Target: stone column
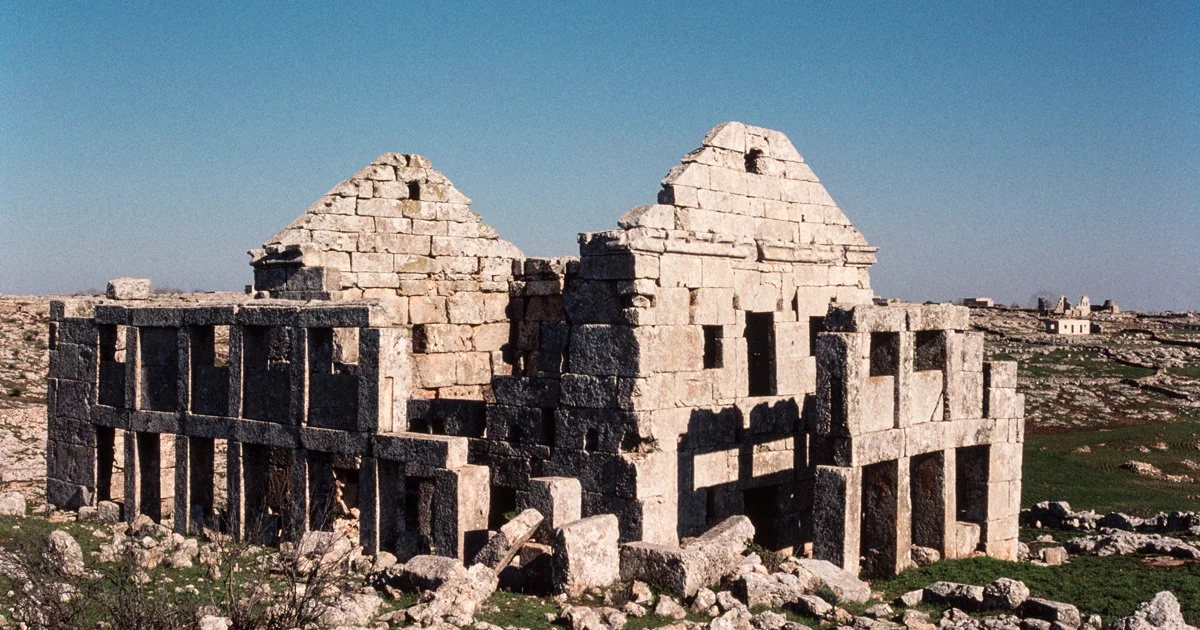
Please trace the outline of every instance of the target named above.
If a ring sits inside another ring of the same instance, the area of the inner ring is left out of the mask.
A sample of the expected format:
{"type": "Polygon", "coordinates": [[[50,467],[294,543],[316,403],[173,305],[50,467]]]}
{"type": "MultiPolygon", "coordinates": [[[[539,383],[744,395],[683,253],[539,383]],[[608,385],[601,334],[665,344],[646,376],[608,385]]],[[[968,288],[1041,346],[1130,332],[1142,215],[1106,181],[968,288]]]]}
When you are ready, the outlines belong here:
{"type": "Polygon", "coordinates": [[[374,555],[378,553],[380,546],[379,497],[379,486],[378,463],[374,457],[364,456],[360,459],[358,493],[360,544],[367,555],[374,555]]]}
{"type": "Polygon", "coordinates": [[[241,442],[230,440],[227,445],[227,479],[227,515],[229,534],[240,539],[245,537],[244,491],[242,458],[243,450],[241,442]]]}
{"type": "Polygon", "coordinates": [[[486,542],[490,497],[490,472],[487,466],[466,465],[456,469],[434,469],[434,477],[436,486],[431,531],[435,554],[454,557],[467,561],[486,542]]]}
{"type": "Polygon", "coordinates": [[[856,575],[859,570],[861,504],[862,470],[858,468],[831,466],[817,466],[814,482],[813,535],[813,558],[826,560],[856,575]]]}
{"type": "Polygon", "coordinates": [[[942,450],[942,474],[943,478],[942,495],[944,508],[943,521],[942,557],[946,559],[957,558],[957,500],[956,449],[952,447],[942,450]]]}
{"type": "Polygon", "coordinates": [[[174,441],[175,456],[173,530],[182,534],[188,534],[190,530],[192,497],[190,439],[183,436],[178,436],[174,441]]]}

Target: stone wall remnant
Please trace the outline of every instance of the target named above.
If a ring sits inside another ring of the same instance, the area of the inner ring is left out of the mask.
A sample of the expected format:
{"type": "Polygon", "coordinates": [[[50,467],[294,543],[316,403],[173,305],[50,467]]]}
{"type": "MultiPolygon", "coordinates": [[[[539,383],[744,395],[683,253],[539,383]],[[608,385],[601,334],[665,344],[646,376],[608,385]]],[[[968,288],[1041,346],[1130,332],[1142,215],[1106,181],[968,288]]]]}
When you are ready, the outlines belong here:
{"type": "MultiPolygon", "coordinates": [[[[909,304],[874,298],[868,273],[876,254],[783,133],[733,122],[720,124],[663,179],[655,203],[632,208],[609,230],[579,234],[579,257],[529,258],[480,220],[467,198],[423,156],[386,153],[330,191],[250,256],[255,280],[244,301],[166,308],[152,300],[70,300],[52,306],[47,496],[64,509],[120,500],[126,519],[170,520],[179,532],[217,525],[241,537],[291,540],[343,518],[357,518],[363,548],[393,552],[402,560],[424,553],[471,559],[512,518],[529,507],[545,516],[523,549],[558,540],[554,562],[569,585],[600,582],[576,564],[602,530],[614,580],[618,540],[671,554],[709,543],[694,538],[732,521],[767,549],[797,551],[812,542],[815,556],[851,572],[891,573],[906,567],[913,544],[952,558],[978,551],[1001,558],[1013,556],[1024,411],[1012,364],[985,361],[965,307],[909,304]]],[[[494,562],[514,557],[506,547],[494,562]]]]}

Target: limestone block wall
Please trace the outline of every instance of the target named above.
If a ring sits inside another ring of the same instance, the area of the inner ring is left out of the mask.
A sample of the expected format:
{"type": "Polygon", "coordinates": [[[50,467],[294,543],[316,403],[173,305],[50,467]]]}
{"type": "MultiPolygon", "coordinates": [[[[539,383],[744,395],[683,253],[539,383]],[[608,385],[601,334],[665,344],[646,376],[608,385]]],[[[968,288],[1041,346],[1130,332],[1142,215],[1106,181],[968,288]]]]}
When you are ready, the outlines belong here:
{"type": "Polygon", "coordinates": [[[389,311],[373,303],[255,300],[244,302],[177,308],[107,302],[55,302],[52,306],[51,345],[55,354],[50,375],[52,396],[49,405],[48,502],[70,509],[100,500],[121,499],[127,521],[144,514],[159,522],[171,518],[177,532],[218,526],[238,536],[266,541],[332,526],[332,520],[358,507],[361,543],[369,550],[388,549],[404,554],[427,551],[464,558],[485,539],[489,499],[488,468],[469,464],[467,439],[406,432],[410,388],[409,330],[395,326],[389,311]],[[217,454],[225,451],[225,493],[218,492],[217,454]],[[228,337],[227,353],[216,352],[217,327],[228,337]],[[113,481],[116,460],[125,462],[118,475],[123,492],[116,492],[113,481]]]}
{"type": "Polygon", "coordinates": [[[698,533],[729,514],[751,512],[758,531],[778,548],[802,543],[800,529],[807,502],[801,414],[805,396],[815,391],[816,361],[811,347],[830,303],[855,304],[871,300],[868,270],[876,252],[849,222],[784,135],[770,130],[731,123],[720,125],[664,179],[658,205],[636,207],[620,219],[620,230],[582,235],[578,278],[564,296],[571,331],[570,358],[562,382],[562,402],[572,435],[586,438],[571,465],[595,466],[595,487],[584,481],[585,512],[605,510],[621,515],[622,537],[667,543],[698,533]],[[601,452],[608,445],[620,459],[589,453],[588,436],[601,452]]]}
{"type": "Polygon", "coordinates": [[[522,253],[470,210],[471,201],[421,155],[384,154],[345,181],[337,185],[253,255],[256,289],[278,298],[373,298],[386,301],[400,322],[413,326],[413,384],[416,397],[482,400],[490,395],[491,377],[511,373],[512,360],[501,351],[509,341],[509,291],[515,268],[523,269],[522,253]]]}
{"type": "Polygon", "coordinates": [[[1004,559],[1016,559],[1022,445],[1024,432],[1023,397],[1016,393],[1016,362],[983,361],[983,334],[969,331],[969,309],[946,305],[834,306],[826,320],[827,331],[817,336],[818,374],[811,438],[811,460],[816,467],[813,524],[814,555],[856,572],[861,568],[871,574],[896,573],[908,566],[912,545],[934,548],[949,559],[979,551],[1004,559]]]}

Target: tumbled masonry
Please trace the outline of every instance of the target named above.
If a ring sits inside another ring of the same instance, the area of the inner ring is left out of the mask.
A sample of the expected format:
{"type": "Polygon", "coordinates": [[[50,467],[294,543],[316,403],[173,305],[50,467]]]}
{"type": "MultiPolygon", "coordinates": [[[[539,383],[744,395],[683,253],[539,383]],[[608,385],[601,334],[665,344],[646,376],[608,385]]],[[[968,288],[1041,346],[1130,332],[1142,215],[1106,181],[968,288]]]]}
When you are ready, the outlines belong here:
{"type": "Polygon", "coordinates": [[[945,305],[873,305],[868,272],[877,251],[854,229],[783,133],[725,122],[665,177],[657,204],[630,209],[611,231],[581,234],[579,258],[528,258],[481,222],[464,196],[422,156],[385,154],[328,193],[253,255],[254,291],[240,302],[177,308],[114,300],[57,302],[53,310],[47,496],[60,508],[120,497],[127,516],[172,517],[177,530],[218,524],[242,535],[297,535],[357,506],[364,547],[469,556],[509,513],[540,503],[585,516],[615,514],[622,540],[674,545],[734,513],[750,516],[762,544],[783,550],[812,542],[815,555],[853,569],[887,573],[904,568],[910,544],[939,548],[948,558],[977,548],[997,557],[1015,557],[1024,401],[1015,392],[1015,364],[983,361],[981,335],[970,332],[967,309],[945,305]],[[223,507],[213,498],[221,453],[228,500],[223,507]]]}

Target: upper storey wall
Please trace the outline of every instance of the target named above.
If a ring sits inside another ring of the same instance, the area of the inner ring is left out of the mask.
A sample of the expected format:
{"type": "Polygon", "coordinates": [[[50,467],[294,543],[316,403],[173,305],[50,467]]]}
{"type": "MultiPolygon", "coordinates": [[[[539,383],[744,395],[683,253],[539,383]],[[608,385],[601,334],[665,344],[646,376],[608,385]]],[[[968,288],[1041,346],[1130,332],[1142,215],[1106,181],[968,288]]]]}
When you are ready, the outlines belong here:
{"type": "Polygon", "coordinates": [[[684,281],[691,288],[740,285],[746,295],[739,295],[740,303],[755,303],[750,310],[776,310],[765,304],[776,291],[753,289],[748,285],[772,284],[780,289],[774,297],[785,302],[800,301],[799,310],[822,316],[831,299],[843,304],[866,303],[872,298],[868,270],[877,252],[846,217],[783,133],[730,121],[711,129],[700,148],[688,154],[663,180],[658,205],[635,207],[618,220],[622,229],[581,235],[582,257],[628,253],[661,257],[664,266],[688,266],[678,256],[728,260],[736,277],[732,283],[715,272],[709,280],[698,278],[684,281]]]}
{"type": "Polygon", "coordinates": [[[387,153],[326,193],[302,215],[253,253],[257,288],[278,293],[324,291],[339,291],[342,298],[372,297],[445,296],[474,291],[506,293],[514,259],[524,258],[518,248],[503,240],[470,209],[471,200],[464,195],[423,156],[387,153]],[[295,268],[326,267],[326,275],[307,273],[295,274],[295,268]]]}

